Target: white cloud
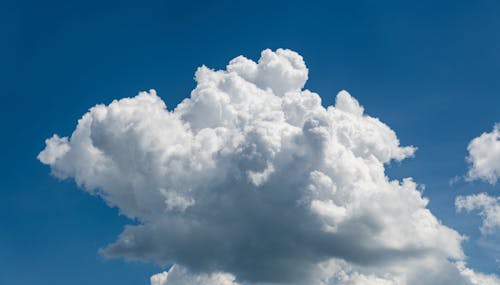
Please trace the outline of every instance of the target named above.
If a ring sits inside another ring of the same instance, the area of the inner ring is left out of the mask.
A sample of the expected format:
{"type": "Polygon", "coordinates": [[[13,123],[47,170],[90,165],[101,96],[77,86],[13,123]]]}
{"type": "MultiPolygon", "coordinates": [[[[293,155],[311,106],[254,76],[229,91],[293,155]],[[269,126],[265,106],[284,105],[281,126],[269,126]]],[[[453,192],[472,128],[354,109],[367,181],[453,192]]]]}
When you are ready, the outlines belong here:
{"type": "Polygon", "coordinates": [[[209,274],[198,274],[194,275],[189,273],[186,268],[175,265],[168,270],[154,275],[150,279],[151,285],[241,285],[235,281],[235,277],[231,274],[218,272],[209,274]]]}
{"type": "Polygon", "coordinates": [[[150,279],[150,284],[153,285],[162,285],[167,284],[169,273],[168,271],[164,271],[151,276],[150,279]]]}
{"type": "Polygon", "coordinates": [[[480,194],[465,196],[460,196],[456,198],[455,203],[457,211],[461,211],[464,210],[468,212],[474,211],[474,210],[478,211],[483,221],[482,225],[480,229],[483,234],[490,234],[494,232],[497,228],[500,228],[500,197],[494,197],[490,196],[485,193],[480,193],[480,194]]]}
{"type": "Polygon", "coordinates": [[[468,148],[469,153],[467,159],[470,165],[469,171],[467,177],[470,180],[474,180],[479,179],[487,181],[491,184],[495,184],[500,176],[500,124],[496,124],[491,133],[482,133],[479,137],[475,138],[469,143],[468,148]]]}
{"type": "Polygon", "coordinates": [[[500,279],[496,276],[492,275],[488,275],[476,272],[473,270],[469,268],[467,268],[465,263],[463,262],[458,262],[457,264],[460,271],[463,276],[470,280],[471,283],[475,285],[496,285],[500,284],[500,279]]]}
{"type": "Polygon", "coordinates": [[[465,258],[461,246],[462,236],[442,224],[426,207],[428,202],[411,179],[391,180],[385,175],[385,165],[393,160],[400,161],[413,155],[415,147],[401,147],[394,131],[376,118],[366,115],[357,100],[343,90],[337,96],[335,106],[323,107],[317,94],[303,89],[309,74],[301,56],[292,51],[279,49],[275,52],[266,49],[257,63],[241,56],[232,60],[225,70],[215,71],[205,67],[198,68],[195,78],[197,85],[189,97],[170,112],[154,90],[92,108],[82,117],[70,138],[53,136],[39,156],[40,161],[49,165],[57,177],[74,179],[84,190],[97,195],[129,217],[137,219],[141,224],[127,226],[116,242],[101,250],[105,255],[176,264],[171,271],[152,277],[152,285],[201,284],[306,284],[310,285],[361,284],[474,284],[453,261],[465,258]]]}

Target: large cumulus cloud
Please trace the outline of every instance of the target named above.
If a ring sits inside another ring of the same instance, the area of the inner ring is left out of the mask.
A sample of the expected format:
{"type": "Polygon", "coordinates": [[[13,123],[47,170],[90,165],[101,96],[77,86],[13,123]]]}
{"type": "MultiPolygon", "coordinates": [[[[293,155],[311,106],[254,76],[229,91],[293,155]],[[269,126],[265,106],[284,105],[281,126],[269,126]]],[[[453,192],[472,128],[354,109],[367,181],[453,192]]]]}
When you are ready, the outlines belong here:
{"type": "Polygon", "coordinates": [[[46,147],[39,155],[40,161],[50,166],[54,175],[60,178],[71,178],[86,191],[99,196],[126,216],[139,221],[138,225],[127,226],[117,240],[102,250],[105,255],[176,264],[168,271],[152,277],[152,284],[420,284],[478,284],[468,276],[463,263],[454,263],[464,258],[461,246],[462,236],[442,224],[426,207],[427,202],[411,178],[400,181],[392,180],[385,175],[385,165],[393,161],[400,161],[413,155],[415,147],[401,145],[393,130],[376,118],[366,115],[358,101],[345,91],[338,93],[335,106],[323,107],[319,94],[303,89],[308,77],[308,71],[301,56],[292,51],[280,49],[276,51],[264,50],[258,63],[241,56],[232,60],[225,70],[212,70],[203,66],[195,72],[196,87],[191,96],[170,111],[154,90],[91,108],[80,120],[71,137],[54,136],[46,141],[46,147]]]}

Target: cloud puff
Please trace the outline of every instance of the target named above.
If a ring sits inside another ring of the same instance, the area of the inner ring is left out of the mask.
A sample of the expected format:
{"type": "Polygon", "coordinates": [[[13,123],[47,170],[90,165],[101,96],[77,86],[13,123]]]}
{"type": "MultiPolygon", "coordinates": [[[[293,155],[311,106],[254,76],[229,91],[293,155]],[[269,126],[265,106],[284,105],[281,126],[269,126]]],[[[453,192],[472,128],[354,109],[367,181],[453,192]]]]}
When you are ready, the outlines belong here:
{"type": "Polygon", "coordinates": [[[483,221],[483,223],[480,229],[482,234],[491,234],[498,228],[500,228],[500,197],[494,197],[490,196],[485,193],[480,193],[480,194],[465,196],[460,196],[456,198],[455,205],[458,212],[464,210],[468,212],[477,210],[483,221]]]}
{"type": "Polygon", "coordinates": [[[228,273],[221,273],[201,274],[193,275],[188,272],[187,269],[176,265],[174,265],[167,271],[151,276],[150,280],[152,285],[239,285],[235,280],[234,276],[228,273]]]}
{"type": "Polygon", "coordinates": [[[470,142],[468,146],[468,151],[469,153],[467,159],[470,165],[469,171],[467,177],[470,180],[483,179],[491,184],[495,184],[500,176],[500,124],[496,124],[491,133],[484,133],[470,142]]]}
{"type": "Polygon", "coordinates": [[[428,201],[421,195],[412,179],[392,180],[385,175],[385,165],[393,161],[400,161],[413,155],[415,147],[401,146],[395,132],[378,119],[367,115],[358,101],[345,91],[338,93],[335,106],[323,107],[319,95],[303,88],[308,77],[308,71],[301,56],[292,50],[263,51],[258,63],[241,56],[232,60],[225,70],[212,70],[203,66],[195,72],[196,87],[191,96],[170,111],[154,90],[91,108],[81,119],[70,138],[54,136],[46,141],[46,147],[39,155],[40,161],[50,166],[55,177],[74,179],[84,190],[103,198],[109,204],[140,224],[127,226],[117,240],[102,250],[105,255],[177,264],[168,271],[152,277],[152,285],[208,284],[476,284],[453,262],[464,258],[461,246],[462,236],[444,225],[426,208],[428,201]]]}

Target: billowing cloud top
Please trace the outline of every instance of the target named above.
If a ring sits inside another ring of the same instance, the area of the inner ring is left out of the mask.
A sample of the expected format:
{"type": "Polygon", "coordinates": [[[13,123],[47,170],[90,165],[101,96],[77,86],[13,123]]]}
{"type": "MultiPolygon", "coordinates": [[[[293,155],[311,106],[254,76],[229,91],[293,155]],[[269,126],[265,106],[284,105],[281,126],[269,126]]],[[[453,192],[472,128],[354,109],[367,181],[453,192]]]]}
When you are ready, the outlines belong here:
{"type": "Polygon", "coordinates": [[[139,220],[139,225],[127,226],[116,242],[102,250],[105,255],[177,264],[168,271],[152,277],[152,284],[366,284],[489,284],[497,284],[494,277],[480,276],[456,261],[464,259],[460,243],[463,238],[455,231],[443,225],[426,207],[427,203],[411,179],[391,180],[385,175],[385,164],[412,156],[416,148],[401,146],[394,132],[378,119],[366,115],[357,100],[343,90],[337,95],[335,106],[323,107],[317,94],[303,89],[309,73],[301,56],[290,50],[276,50],[265,50],[257,63],[242,56],[232,60],[225,70],[215,71],[203,66],[198,69],[195,77],[197,84],[190,97],[169,111],[154,90],[92,108],[82,117],[70,138],[55,135],[46,141],[46,147],[39,155],[40,161],[50,166],[54,175],[60,178],[72,178],[85,190],[100,197],[127,216],[139,220]]]}

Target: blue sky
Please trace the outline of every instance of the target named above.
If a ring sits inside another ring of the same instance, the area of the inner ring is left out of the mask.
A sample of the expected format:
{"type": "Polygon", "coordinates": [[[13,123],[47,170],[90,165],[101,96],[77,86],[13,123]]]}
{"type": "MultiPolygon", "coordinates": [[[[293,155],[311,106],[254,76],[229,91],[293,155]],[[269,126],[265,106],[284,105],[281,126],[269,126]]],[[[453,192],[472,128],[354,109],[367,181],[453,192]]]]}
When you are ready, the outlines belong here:
{"type": "Polygon", "coordinates": [[[337,92],[344,89],[357,98],[371,116],[378,117],[396,131],[403,145],[418,146],[415,158],[389,166],[388,175],[395,178],[411,176],[418,182],[426,185],[425,196],[430,199],[429,207],[443,223],[470,237],[464,244],[469,266],[482,272],[499,273],[498,257],[483,243],[479,231],[480,220],[476,215],[457,214],[454,205],[455,196],[481,192],[498,193],[498,187],[481,182],[449,184],[450,179],[467,173],[466,148],[471,139],[492,128],[494,123],[500,121],[500,53],[500,4],[494,1],[400,1],[329,1],[307,4],[303,1],[217,1],[213,2],[123,1],[103,3],[99,1],[4,1],[2,16],[2,106],[1,119],[3,152],[1,169],[3,184],[0,194],[0,283],[13,285],[30,284],[97,284],[146,284],[148,276],[159,271],[157,264],[108,260],[98,254],[98,249],[113,241],[129,221],[99,199],[78,190],[73,181],[59,181],[49,175],[49,169],[35,158],[44,147],[44,139],[55,133],[67,135],[72,132],[78,119],[93,105],[135,95],[139,91],[154,88],[170,108],[178,104],[196,86],[192,76],[197,67],[203,64],[212,68],[223,68],[229,60],[241,54],[256,60],[263,49],[290,48],[302,54],[310,72],[306,88],[319,93],[325,106],[333,104],[337,92]]]}

